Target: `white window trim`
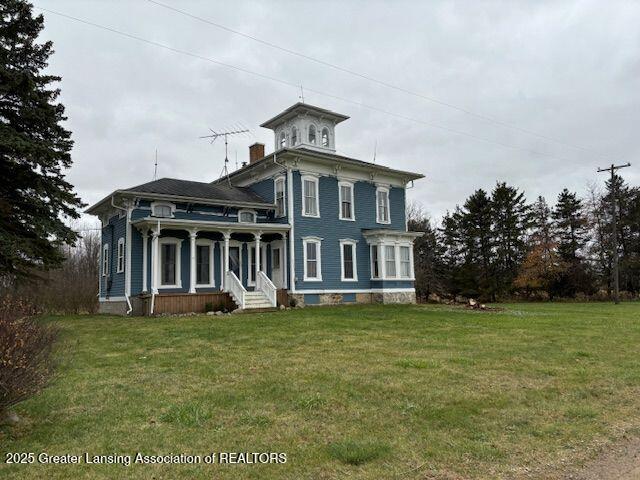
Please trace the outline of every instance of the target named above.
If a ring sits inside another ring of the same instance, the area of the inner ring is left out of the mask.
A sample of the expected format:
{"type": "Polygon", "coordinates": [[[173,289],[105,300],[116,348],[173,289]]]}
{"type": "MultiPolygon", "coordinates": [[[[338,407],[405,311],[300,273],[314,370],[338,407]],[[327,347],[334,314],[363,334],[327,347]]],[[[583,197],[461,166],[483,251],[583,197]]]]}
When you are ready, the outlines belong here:
{"type": "Polygon", "coordinates": [[[123,273],[125,269],[125,241],[123,237],[119,237],[117,244],[117,260],[116,264],[117,268],[116,273],[123,273]]]}
{"type": "Polygon", "coordinates": [[[257,223],[257,212],[254,210],[244,209],[242,209],[237,212],[238,223],[249,223],[253,224],[257,223]],[[243,222],[241,221],[241,217],[243,213],[251,213],[253,216],[253,221],[251,222],[243,222]]]}
{"type": "Polygon", "coordinates": [[[109,268],[110,264],[109,251],[109,244],[104,244],[102,254],[102,276],[105,277],[109,276],[109,268]]]}
{"type": "Polygon", "coordinates": [[[355,221],[355,188],[353,182],[342,181],[338,181],[339,205],[339,219],[349,221],[355,221]],[[350,187],[351,195],[351,218],[345,217],[342,216],[342,201],[343,203],[342,194],[342,186],[346,186],[350,187]]]}
{"type": "Polygon", "coordinates": [[[305,174],[301,176],[301,186],[302,202],[301,206],[302,212],[302,216],[306,217],[315,218],[320,218],[320,213],[319,190],[319,177],[314,175],[305,174]],[[309,214],[305,212],[305,181],[313,181],[316,185],[315,191],[316,203],[316,215],[309,214]]]}
{"type": "Polygon", "coordinates": [[[303,280],[306,282],[322,282],[322,263],[321,246],[322,238],[316,237],[311,236],[311,237],[302,237],[303,245],[303,280]],[[308,277],[307,272],[307,243],[312,243],[317,244],[317,270],[318,276],[312,278],[308,277]]]}
{"type": "Polygon", "coordinates": [[[413,248],[412,244],[401,243],[396,246],[398,251],[397,256],[399,269],[397,273],[398,273],[398,280],[414,280],[415,275],[413,269],[413,248]],[[404,247],[409,248],[409,276],[407,277],[402,276],[402,261],[400,251],[404,247]]]}
{"type": "Polygon", "coordinates": [[[413,251],[413,243],[409,242],[385,241],[387,242],[373,243],[370,244],[370,280],[379,281],[386,281],[390,280],[395,281],[415,281],[415,277],[413,251]],[[401,276],[401,272],[400,247],[409,247],[410,277],[405,277],[401,276]],[[392,277],[387,275],[386,262],[386,246],[394,246],[394,261],[396,273],[396,276],[392,277]],[[378,247],[379,263],[379,269],[380,277],[373,277],[373,257],[371,253],[373,245],[378,247]]]}
{"type": "Polygon", "coordinates": [[[166,206],[170,207],[171,211],[171,216],[169,217],[156,217],[159,218],[173,218],[175,217],[176,205],[172,203],[168,202],[160,201],[156,201],[158,202],[152,202],[150,206],[151,210],[151,216],[155,217],[155,213],[154,213],[156,205],[157,206],[166,206]]]}
{"type": "Polygon", "coordinates": [[[380,186],[376,188],[376,196],[375,200],[376,204],[376,223],[381,224],[391,224],[390,199],[390,189],[387,187],[382,187],[380,186]],[[379,192],[386,192],[386,202],[387,220],[385,221],[380,218],[379,197],[379,192]]]}
{"type": "Polygon", "coordinates": [[[310,145],[317,146],[318,144],[318,126],[312,123],[308,125],[307,130],[307,134],[306,143],[310,145]],[[310,137],[310,133],[313,126],[314,132],[314,141],[312,142],[310,137]]]}
{"type": "Polygon", "coordinates": [[[381,249],[381,244],[375,243],[370,245],[369,251],[370,259],[370,280],[382,280],[382,268],[380,260],[381,254],[380,255],[381,249]],[[373,252],[373,247],[376,247],[378,251],[378,275],[376,278],[374,275],[374,260],[372,252],[373,252]]]}
{"type": "Polygon", "coordinates": [[[320,141],[319,146],[323,147],[324,148],[331,148],[331,133],[329,128],[325,126],[323,126],[320,132],[320,141]],[[327,135],[327,146],[323,145],[323,134],[326,129],[327,135]]]}
{"type": "Polygon", "coordinates": [[[181,269],[181,249],[182,239],[171,237],[161,237],[159,240],[158,257],[159,255],[158,262],[159,273],[158,277],[160,285],[158,285],[158,289],[169,289],[182,288],[181,269]],[[176,244],[175,267],[175,275],[176,283],[170,285],[162,284],[162,258],[161,247],[165,244],[176,244]]]}
{"type": "Polygon", "coordinates": [[[358,282],[357,263],[357,240],[349,239],[343,239],[339,241],[340,245],[340,254],[341,276],[341,282],[358,282]],[[345,278],[344,265],[344,246],[349,244],[352,248],[353,273],[354,277],[352,278],[345,278]]]}
{"type": "Polygon", "coordinates": [[[287,208],[286,185],[286,181],[285,176],[279,176],[274,179],[274,205],[277,200],[277,185],[281,180],[283,187],[283,210],[282,214],[276,215],[276,219],[277,218],[287,217],[287,208]]]}
{"type": "Polygon", "coordinates": [[[194,274],[196,279],[196,287],[206,288],[209,287],[215,287],[214,264],[214,255],[215,241],[210,239],[196,239],[196,269],[197,267],[197,246],[208,246],[210,250],[209,255],[209,273],[210,283],[204,284],[197,282],[197,270],[194,274]]]}

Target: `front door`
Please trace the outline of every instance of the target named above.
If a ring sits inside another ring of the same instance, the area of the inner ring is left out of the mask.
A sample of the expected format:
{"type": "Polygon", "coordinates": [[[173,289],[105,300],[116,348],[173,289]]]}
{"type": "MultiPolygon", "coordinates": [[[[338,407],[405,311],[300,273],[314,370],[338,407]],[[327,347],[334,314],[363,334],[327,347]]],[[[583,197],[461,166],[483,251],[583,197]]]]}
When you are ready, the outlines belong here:
{"type": "Polygon", "coordinates": [[[273,244],[271,251],[272,260],[271,258],[272,272],[272,280],[275,286],[279,289],[284,287],[283,277],[282,260],[282,251],[283,253],[282,247],[278,244],[273,244]]]}
{"type": "Polygon", "coordinates": [[[240,247],[236,246],[237,247],[229,247],[229,269],[232,270],[239,280],[242,280],[241,276],[240,255],[240,247]]]}

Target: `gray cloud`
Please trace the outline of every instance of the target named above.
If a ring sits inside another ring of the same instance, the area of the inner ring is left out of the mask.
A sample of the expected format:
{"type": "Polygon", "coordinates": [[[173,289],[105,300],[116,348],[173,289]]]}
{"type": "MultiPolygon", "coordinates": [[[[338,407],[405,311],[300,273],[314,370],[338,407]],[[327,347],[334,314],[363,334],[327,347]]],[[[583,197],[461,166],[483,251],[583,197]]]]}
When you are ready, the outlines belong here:
{"type": "MultiPolygon", "coordinates": [[[[573,148],[514,131],[290,55],[163,9],[143,0],[127,2],[80,2],[69,0],[40,0],[37,4],[181,49],[306,86],[305,101],[352,116],[337,128],[338,152],[370,161],[377,140],[378,163],[418,171],[428,176],[410,191],[410,198],[419,201],[436,217],[464,200],[476,187],[491,189],[498,179],[523,188],[530,200],[541,194],[552,200],[564,186],[582,193],[589,182],[604,181],[594,170],[611,162],[637,161],[640,151],[636,130],[640,120],[640,4],[629,2],[274,2],[167,2],[173,6],[286,47],[368,75],[587,149],[573,148]],[[545,153],[555,158],[497,146],[311,93],[311,88],[495,141],[545,153]]],[[[257,125],[298,100],[299,90],[131,40],[47,13],[43,37],[54,41],[56,52],[50,62],[50,71],[62,76],[62,97],[76,144],[69,178],[87,204],[94,202],[115,189],[151,180],[155,148],[159,149],[159,175],[209,181],[218,177],[224,156],[222,143],[211,145],[197,138],[212,128],[228,128],[241,123],[252,128],[252,134],[232,141],[230,159],[247,160],[249,143],[260,140],[272,149],[272,134],[257,125]]],[[[640,184],[640,164],[623,172],[630,182],[640,184]]]]}

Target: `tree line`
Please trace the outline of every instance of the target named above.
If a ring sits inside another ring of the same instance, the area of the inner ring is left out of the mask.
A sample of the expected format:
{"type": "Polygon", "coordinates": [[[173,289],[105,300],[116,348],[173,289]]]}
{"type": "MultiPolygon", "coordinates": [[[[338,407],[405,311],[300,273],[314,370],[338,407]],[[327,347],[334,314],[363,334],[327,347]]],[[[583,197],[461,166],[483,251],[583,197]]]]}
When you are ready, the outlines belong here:
{"type": "Polygon", "coordinates": [[[584,297],[602,298],[612,296],[613,234],[618,238],[620,290],[630,297],[637,297],[640,290],[640,188],[630,186],[617,174],[601,191],[591,186],[585,198],[564,188],[552,204],[540,196],[532,203],[527,203],[524,192],[499,181],[490,193],[479,188],[452,211],[446,213],[439,225],[434,225],[419,205],[413,204],[408,207],[408,222],[410,230],[427,232],[415,242],[416,294],[424,299],[434,295],[460,296],[490,301],[512,298],[546,299],[584,297]],[[614,191],[617,198],[617,230],[613,231],[612,223],[614,191]]]}

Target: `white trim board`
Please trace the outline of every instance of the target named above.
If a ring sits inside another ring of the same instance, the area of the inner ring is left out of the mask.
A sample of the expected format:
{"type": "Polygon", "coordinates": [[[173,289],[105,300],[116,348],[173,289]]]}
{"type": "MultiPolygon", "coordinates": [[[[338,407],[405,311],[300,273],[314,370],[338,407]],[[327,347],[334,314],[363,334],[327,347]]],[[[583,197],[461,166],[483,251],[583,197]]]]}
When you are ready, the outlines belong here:
{"type": "Polygon", "coordinates": [[[356,289],[334,290],[315,290],[297,289],[295,293],[306,294],[318,294],[347,293],[408,293],[415,292],[415,288],[376,288],[372,289],[356,289]]]}

